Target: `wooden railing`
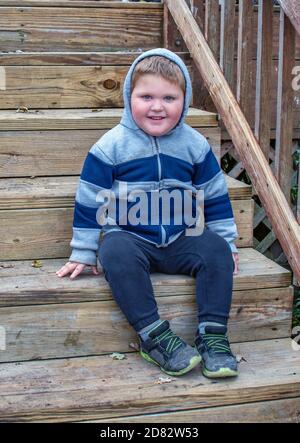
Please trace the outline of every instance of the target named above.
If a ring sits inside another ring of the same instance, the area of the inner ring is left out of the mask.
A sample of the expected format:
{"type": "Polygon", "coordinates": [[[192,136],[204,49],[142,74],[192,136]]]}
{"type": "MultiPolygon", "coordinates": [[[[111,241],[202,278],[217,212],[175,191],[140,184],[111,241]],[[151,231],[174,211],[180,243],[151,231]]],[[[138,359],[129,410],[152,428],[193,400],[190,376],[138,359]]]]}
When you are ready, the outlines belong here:
{"type": "Polygon", "coordinates": [[[287,17],[281,11],[280,32],[280,47],[278,63],[278,77],[276,147],[274,175],[269,165],[270,113],[268,106],[270,69],[269,56],[272,60],[272,39],[270,33],[270,17],[273,5],[271,0],[260,0],[259,11],[257,76],[260,83],[256,93],[255,108],[256,113],[254,134],[246,117],[250,119],[248,106],[249,96],[248,92],[252,73],[248,66],[252,64],[252,30],[251,13],[253,9],[251,0],[240,0],[239,17],[239,36],[237,82],[237,97],[233,92],[235,88],[233,71],[234,61],[234,39],[232,25],[236,7],[235,0],[225,0],[221,6],[220,67],[218,62],[217,49],[217,42],[212,43],[213,37],[213,26],[209,24],[219,12],[218,0],[188,1],[189,7],[185,0],[165,0],[165,28],[164,35],[166,48],[172,32],[169,26],[168,13],[172,16],[198,71],[227,130],[268,216],[274,231],[294,272],[296,278],[300,282],[300,227],[290,207],[290,185],[292,157],[292,139],[293,133],[292,116],[292,76],[291,72],[295,43],[295,32],[287,17]],[[196,2],[199,13],[206,2],[205,15],[197,14],[198,20],[194,19],[196,2]],[[212,51],[207,41],[212,45],[212,51]]]}

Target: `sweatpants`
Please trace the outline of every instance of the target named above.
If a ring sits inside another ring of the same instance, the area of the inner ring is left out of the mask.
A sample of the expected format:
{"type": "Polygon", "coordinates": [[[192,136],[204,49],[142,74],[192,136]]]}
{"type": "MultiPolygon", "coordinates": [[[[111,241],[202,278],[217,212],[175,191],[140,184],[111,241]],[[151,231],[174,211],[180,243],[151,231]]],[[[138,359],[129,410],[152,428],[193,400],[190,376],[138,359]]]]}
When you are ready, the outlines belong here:
{"type": "Polygon", "coordinates": [[[177,274],[190,275],[196,279],[196,300],[199,322],[210,321],[216,322],[226,325],[229,317],[232,295],[234,263],[230,246],[222,237],[206,228],[200,236],[188,236],[184,233],[172,243],[166,247],[159,247],[125,231],[117,231],[106,233],[99,245],[98,258],[103,268],[104,275],[110,286],[114,298],[130,324],[137,332],[159,319],[159,314],[150,277],[151,273],[158,272],[172,275],[177,274]]]}

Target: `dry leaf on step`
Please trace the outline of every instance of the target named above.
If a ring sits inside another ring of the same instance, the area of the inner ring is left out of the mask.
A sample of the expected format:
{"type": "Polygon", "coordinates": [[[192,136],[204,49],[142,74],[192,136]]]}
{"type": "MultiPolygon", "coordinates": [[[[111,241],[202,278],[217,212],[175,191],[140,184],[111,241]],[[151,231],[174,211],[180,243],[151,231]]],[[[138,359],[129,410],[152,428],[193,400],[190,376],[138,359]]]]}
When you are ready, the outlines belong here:
{"type": "Polygon", "coordinates": [[[24,106],[24,107],[17,108],[19,109],[16,111],[17,113],[21,112],[25,113],[28,112],[28,108],[24,106]]]}
{"type": "Polygon", "coordinates": [[[31,266],[35,268],[40,268],[44,265],[43,264],[40,260],[35,260],[33,261],[31,266]]]}
{"type": "Polygon", "coordinates": [[[237,356],[236,354],[236,356],[237,363],[241,363],[239,362],[245,361],[246,363],[246,360],[243,356],[238,354],[237,356]]]}
{"type": "Polygon", "coordinates": [[[169,377],[159,377],[159,379],[154,383],[156,384],[160,384],[169,383],[173,381],[173,379],[169,377]]]}
{"type": "Polygon", "coordinates": [[[126,356],[124,354],[118,353],[113,353],[109,355],[111,356],[110,357],[115,360],[121,360],[126,359],[126,356]]]}

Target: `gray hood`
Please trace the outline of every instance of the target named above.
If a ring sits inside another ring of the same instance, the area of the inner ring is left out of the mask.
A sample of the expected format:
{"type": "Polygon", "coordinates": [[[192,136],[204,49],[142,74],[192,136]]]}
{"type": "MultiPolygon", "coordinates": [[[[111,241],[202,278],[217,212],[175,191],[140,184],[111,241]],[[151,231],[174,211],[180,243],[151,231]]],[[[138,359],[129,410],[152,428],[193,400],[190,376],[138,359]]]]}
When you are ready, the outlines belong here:
{"type": "MultiPolygon", "coordinates": [[[[183,61],[174,53],[166,49],[162,48],[157,48],[145,52],[140,55],[133,63],[130,68],[126,76],[124,84],[123,96],[124,102],[124,110],[120,124],[130,129],[137,130],[141,130],[136,124],[132,116],[130,103],[131,95],[131,83],[132,75],[136,65],[142,60],[147,57],[154,56],[163,56],[177,64],[181,70],[184,76],[186,84],[185,93],[184,105],[182,114],[180,119],[176,127],[177,128],[183,125],[185,117],[187,115],[192,96],[192,91],[191,80],[187,69],[183,61]]],[[[175,128],[168,132],[171,133],[175,128]]]]}

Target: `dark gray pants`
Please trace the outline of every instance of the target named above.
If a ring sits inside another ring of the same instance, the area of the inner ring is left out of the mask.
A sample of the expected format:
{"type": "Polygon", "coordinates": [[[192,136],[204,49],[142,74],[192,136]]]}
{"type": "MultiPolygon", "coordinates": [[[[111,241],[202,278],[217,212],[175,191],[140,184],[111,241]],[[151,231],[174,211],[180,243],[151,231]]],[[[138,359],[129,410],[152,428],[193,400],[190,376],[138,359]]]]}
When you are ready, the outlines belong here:
{"type": "Polygon", "coordinates": [[[122,311],[134,329],[138,331],[159,319],[159,315],[150,277],[150,273],[157,272],[168,274],[185,274],[196,278],[196,296],[199,322],[210,321],[227,324],[231,304],[232,294],[234,263],[229,245],[223,238],[206,228],[201,236],[187,236],[183,233],[178,239],[166,247],[160,248],[142,239],[124,231],[107,233],[101,242],[99,249],[99,260],[103,268],[105,277],[111,288],[113,296],[122,311]]]}

